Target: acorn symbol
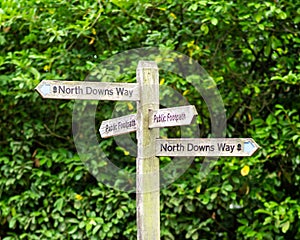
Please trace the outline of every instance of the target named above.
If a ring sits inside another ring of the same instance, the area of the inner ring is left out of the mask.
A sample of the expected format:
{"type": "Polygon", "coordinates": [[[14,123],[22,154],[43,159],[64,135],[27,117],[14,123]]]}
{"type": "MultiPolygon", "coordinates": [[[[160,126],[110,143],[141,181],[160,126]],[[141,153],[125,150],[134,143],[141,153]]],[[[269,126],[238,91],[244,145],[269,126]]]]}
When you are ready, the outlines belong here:
{"type": "Polygon", "coordinates": [[[238,144],[237,146],[237,150],[240,151],[242,150],[241,144],[238,144]]]}

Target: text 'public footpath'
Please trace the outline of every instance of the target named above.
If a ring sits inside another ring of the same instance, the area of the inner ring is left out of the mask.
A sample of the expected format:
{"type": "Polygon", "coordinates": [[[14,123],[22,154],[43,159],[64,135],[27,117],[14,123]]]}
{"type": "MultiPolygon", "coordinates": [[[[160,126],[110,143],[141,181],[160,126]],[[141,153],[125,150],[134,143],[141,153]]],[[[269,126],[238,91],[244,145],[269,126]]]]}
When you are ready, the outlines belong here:
{"type": "Polygon", "coordinates": [[[111,125],[107,124],[105,126],[105,133],[109,133],[115,131],[119,131],[124,129],[128,129],[131,128],[136,127],[136,120],[134,119],[127,121],[120,121],[116,123],[110,124],[111,125]]]}
{"type": "Polygon", "coordinates": [[[166,122],[171,122],[176,121],[174,122],[181,121],[182,121],[186,119],[186,114],[184,113],[178,114],[172,113],[174,114],[169,113],[167,114],[154,114],[154,115],[153,119],[155,123],[166,122]]]}

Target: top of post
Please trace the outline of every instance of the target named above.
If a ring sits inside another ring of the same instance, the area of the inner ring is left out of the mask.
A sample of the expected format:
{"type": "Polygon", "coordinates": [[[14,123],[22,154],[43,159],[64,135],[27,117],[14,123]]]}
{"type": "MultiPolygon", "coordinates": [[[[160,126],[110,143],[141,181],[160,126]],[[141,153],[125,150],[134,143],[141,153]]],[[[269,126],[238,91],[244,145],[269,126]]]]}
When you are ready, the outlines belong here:
{"type": "Polygon", "coordinates": [[[153,68],[157,69],[158,67],[156,62],[154,61],[139,61],[138,64],[137,69],[152,68],[153,68]]]}

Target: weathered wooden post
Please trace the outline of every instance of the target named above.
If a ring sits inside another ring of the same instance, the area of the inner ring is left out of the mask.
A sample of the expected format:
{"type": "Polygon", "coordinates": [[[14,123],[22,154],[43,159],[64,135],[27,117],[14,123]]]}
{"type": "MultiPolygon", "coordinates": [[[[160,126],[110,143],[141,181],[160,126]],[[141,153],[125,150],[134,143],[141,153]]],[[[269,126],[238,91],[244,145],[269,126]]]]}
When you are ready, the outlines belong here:
{"type": "Polygon", "coordinates": [[[160,220],[159,173],[159,160],[155,155],[155,142],[159,135],[159,128],[149,129],[149,110],[157,110],[159,107],[159,77],[157,64],[155,62],[147,61],[140,61],[137,68],[137,79],[140,89],[140,99],[137,103],[137,153],[136,192],[137,216],[137,235],[139,240],[144,240],[149,239],[153,240],[160,239],[160,220]]]}

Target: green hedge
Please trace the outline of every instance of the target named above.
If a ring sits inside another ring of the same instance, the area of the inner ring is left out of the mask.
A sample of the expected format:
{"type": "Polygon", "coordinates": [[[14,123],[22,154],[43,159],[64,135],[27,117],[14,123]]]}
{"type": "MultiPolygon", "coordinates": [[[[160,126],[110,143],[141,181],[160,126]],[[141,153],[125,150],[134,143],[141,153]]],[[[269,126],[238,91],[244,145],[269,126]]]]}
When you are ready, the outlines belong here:
{"type": "MultiPolygon", "coordinates": [[[[149,46],[164,47],[181,52],[198,61],[214,79],[222,96],[226,108],[228,137],[253,137],[262,148],[255,156],[246,158],[220,158],[206,177],[201,179],[200,168],[203,158],[197,158],[186,173],[174,183],[161,191],[161,239],[300,239],[299,224],[300,133],[299,112],[300,106],[299,81],[299,41],[300,4],[297,0],[269,1],[158,1],[149,2],[119,1],[59,1],[43,0],[39,1],[5,0],[0,3],[0,125],[0,236],[1,240],[20,239],[136,239],[135,195],[111,189],[98,182],[90,175],[77,155],[71,134],[73,101],[44,100],[33,90],[42,79],[83,80],[97,64],[115,54],[130,49],[149,46]]],[[[160,82],[181,92],[190,103],[196,105],[198,110],[201,136],[206,138],[210,133],[210,117],[205,103],[195,89],[177,76],[167,76],[160,82]]],[[[135,167],[131,159],[124,158],[124,151],[116,146],[111,138],[101,143],[103,150],[114,154],[113,159],[125,159],[121,164],[133,172],[135,167]]],[[[114,105],[108,104],[99,110],[99,121],[110,117],[114,105]]],[[[173,129],[168,132],[178,137],[177,129],[173,129]]],[[[162,158],[162,164],[169,162],[169,158],[162,158]]]]}

